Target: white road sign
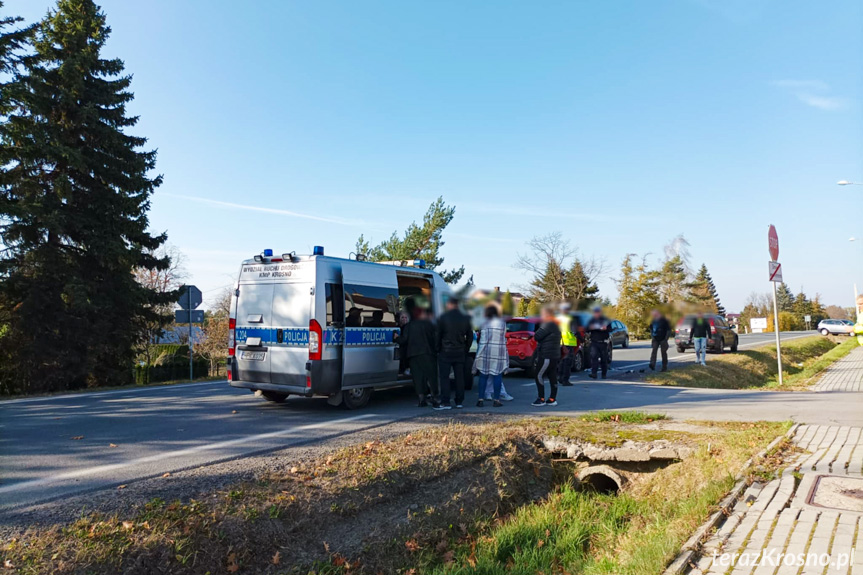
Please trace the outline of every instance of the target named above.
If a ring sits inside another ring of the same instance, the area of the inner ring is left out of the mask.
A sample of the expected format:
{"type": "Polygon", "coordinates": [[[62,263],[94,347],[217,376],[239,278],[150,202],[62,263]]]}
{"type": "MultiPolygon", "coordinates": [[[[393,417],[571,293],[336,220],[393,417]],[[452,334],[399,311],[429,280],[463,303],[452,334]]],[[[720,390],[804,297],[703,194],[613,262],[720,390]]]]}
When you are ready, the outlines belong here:
{"type": "Polygon", "coordinates": [[[777,283],[783,283],[781,264],[775,261],[769,261],[769,281],[777,283]]]}

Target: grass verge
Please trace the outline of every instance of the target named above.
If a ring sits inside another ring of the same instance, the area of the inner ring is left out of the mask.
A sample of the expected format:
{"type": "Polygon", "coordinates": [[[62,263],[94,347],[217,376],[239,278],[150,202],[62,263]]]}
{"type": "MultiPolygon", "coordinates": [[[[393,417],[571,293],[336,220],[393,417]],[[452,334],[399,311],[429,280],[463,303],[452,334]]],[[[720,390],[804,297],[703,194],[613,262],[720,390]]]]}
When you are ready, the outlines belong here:
{"type": "Polygon", "coordinates": [[[813,336],[794,340],[782,344],[783,370],[783,385],[779,387],[775,345],[767,345],[754,349],[708,357],[707,366],[692,365],[646,376],[645,381],[661,385],[727,389],[740,389],[763,388],[785,391],[803,389],[813,381],[815,377],[837,360],[845,356],[858,345],[855,337],[841,339],[813,336]]]}
{"type": "Polygon", "coordinates": [[[6,563],[10,573],[41,574],[175,573],[421,573],[561,573],[568,572],[638,574],[659,572],[730,487],[743,462],[789,427],[781,423],[671,422],[650,414],[631,415],[621,412],[615,417],[549,418],[468,426],[457,424],[425,429],[387,442],[374,441],[340,450],[331,455],[187,502],[155,500],[125,515],[86,514],[73,524],[28,532],[0,546],[0,564],[6,563]],[[580,491],[573,479],[573,464],[556,463],[540,447],[541,438],[550,434],[579,439],[590,437],[611,444],[627,439],[664,439],[689,445],[695,453],[684,462],[632,475],[632,480],[618,498],[580,491]]]}

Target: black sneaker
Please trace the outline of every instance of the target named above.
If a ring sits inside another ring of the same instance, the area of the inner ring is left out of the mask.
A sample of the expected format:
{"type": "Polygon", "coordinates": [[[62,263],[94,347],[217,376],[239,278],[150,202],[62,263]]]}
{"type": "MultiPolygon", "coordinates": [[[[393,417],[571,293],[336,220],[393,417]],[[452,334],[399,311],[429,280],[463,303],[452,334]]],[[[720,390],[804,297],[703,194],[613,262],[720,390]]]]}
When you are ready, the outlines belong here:
{"type": "Polygon", "coordinates": [[[606,374],[602,374],[601,378],[604,380],[607,379],[607,375],[606,374]]]}
{"type": "Polygon", "coordinates": [[[549,406],[554,406],[558,405],[557,401],[553,398],[549,398],[546,402],[546,405],[549,406]]]}
{"type": "Polygon", "coordinates": [[[655,370],[655,366],[654,365],[650,365],[648,366],[651,371],[654,371],[655,370]]]}
{"type": "Polygon", "coordinates": [[[541,407],[546,405],[544,398],[538,398],[530,405],[537,407],[541,407]]]}
{"type": "Polygon", "coordinates": [[[484,401],[481,399],[480,398],[477,402],[476,407],[484,407],[484,401]]]}
{"type": "Polygon", "coordinates": [[[597,378],[597,375],[594,373],[590,373],[589,376],[590,378],[595,379],[597,378]]]}
{"type": "Polygon", "coordinates": [[[560,384],[562,386],[573,386],[574,384],[570,381],[566,381],[560,384]]]}
{"type": "Polygon", "coordinates": [[[441,403],[434,407],[435,410],[451,410],[452,408],[450,404],[448,403],[441,403]]]}
{"type": "Polygon", "coordinates": [[[503,406],[502,402],[498,400],[494,400],[493,405],[493,407],[501,407],[503,406]]]}
{"type": "Polygon", "coordinates": [[[425,399],[420,399],[417,406],[421,408],[428,407],[429,404],[428,403],[425,399]]]}

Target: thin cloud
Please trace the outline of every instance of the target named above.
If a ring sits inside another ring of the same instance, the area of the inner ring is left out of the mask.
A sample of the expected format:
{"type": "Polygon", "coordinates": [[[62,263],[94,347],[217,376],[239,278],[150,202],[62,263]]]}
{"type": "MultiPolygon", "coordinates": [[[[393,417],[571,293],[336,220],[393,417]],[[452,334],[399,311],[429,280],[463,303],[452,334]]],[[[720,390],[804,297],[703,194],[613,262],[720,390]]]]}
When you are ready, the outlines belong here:
{"type": "Polygon", "coordinates": [[[160,195],[202,203],[214,206],[249,211],[267,213],[336,224],[361,226],[366,224],[357,220],[351,220],[342,218],[318,216],[313,214],[304,213],[290,210],[245,204],[241,204],[199,197],[166,193],[161,193],[160,195]]]}
{"type": "Polygon", "coordinates": [[[798,99],[809,106],[825,110],[839,110],[843,109],[847,106],[847,102],[846,98],[827,96],[821,96],[802,93],[797,95],[798,99]]]}
{"type": "Polygon", "coordinates": [[[781,80],[772,82],[772,84],[795,96],[800,102],[808,106],[827,111],[834,111],[846,108],[848,104],[848,99],[830,94],[831,90],[830,86],[825,82],[817,80],[788,80],[781,80]]]}

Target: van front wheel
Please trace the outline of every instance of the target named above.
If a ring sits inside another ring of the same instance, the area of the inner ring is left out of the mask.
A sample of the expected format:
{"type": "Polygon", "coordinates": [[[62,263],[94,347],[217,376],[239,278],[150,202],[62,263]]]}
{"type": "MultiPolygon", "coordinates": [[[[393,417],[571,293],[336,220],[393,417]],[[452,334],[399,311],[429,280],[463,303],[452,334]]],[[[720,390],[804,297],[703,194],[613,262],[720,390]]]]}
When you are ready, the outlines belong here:
{"type": "Polygon", "coordinates": [[[342,404],[345,408],[353,410],[355,409],[359,409],[367,405],[372,395],[372,388],[356,388],[342,391],[342,404]]]}

